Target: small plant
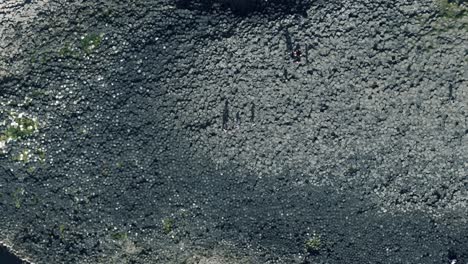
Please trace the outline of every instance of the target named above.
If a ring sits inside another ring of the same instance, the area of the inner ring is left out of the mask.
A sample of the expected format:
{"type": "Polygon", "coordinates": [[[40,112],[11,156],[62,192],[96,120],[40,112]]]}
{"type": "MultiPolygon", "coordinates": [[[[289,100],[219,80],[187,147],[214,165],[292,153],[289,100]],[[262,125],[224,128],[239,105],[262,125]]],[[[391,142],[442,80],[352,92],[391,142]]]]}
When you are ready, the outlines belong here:
{"type": "Polygon", "coordinates": [[[23,196],[25,191],[21,188],[17,188],[15,192],[13,192],[12,197],[13,195],[13,200],[15,207],[15,208],[20,209],[22,204],[22,200],[21,196],[23,196]]]}
{"type": "Polygon", "coordinates": [[[36,167],[32,166],[31,166],[29,167],[28,167],[26,171],[27,171],[27,173],[31,175],[34,174],[35,170],[36,172],[36,167]]]}
{"type": "Polygon", "coordinates": [[[173,231],[174,227],[174,220],[169,218],[167,218],[162,220],[163,228],[163,232],[166,234],[168,234],[173,231]]]}
{"type": "Polygon", "coordinates": [[[46,156],[45,151],[41,149],[38,149],[37,148],[36,153],[38,156],[39,160],[41,163],[45,162],[46,158],[46,156]]]}
{"type": "Polygon", "coordinates": [[[122,162],[118,162],[115,164],[118,169],[122,169],[124,166],[122,162]]]}
{"type": "Polygon", "coordinates": [[[310,238],[305,241],[305,248],[306,252],[313,254],[318,254],[318,253],[322,247],[322,241],[320,236],[314,233],[310,238]]]}
{"type": "Polygon", "coordinates": [[[64,239],[62,238],[64,238],[64,233],[66,228],[64,224],[61,224],[59,227],[59,234],[60,238],[64,239]]]}
{"type": "Polygon", "coordinates": [[[24,149],[23,151],[18,154],[18,156],[14,157],[13,156],[13,160],[20,162],[27,163],[29,162],[30,158],[31,154],[30,156],[30,151],[28,149],[24,149]]]}
{"type": "Polygon", "coordinates": [[[30,95],[33,98],[40,98],[45,96],[46,95],[46,91],[43,89],[37,89],[33,91],[32,91],[30,95]]]}
{"type": "Polygon", "coordinates": [[[92,53],[92,52],[100,46],[103,38],[103,36],[102,34],[98,34],[92,33],[93,34],[88,34],[83,37],[81,41],[81,47],[84,52],[88,54],[92,53]]]}
{"type": "Polygon", "coordinates": [[[127,233],[123,232],[115,232],[117,233],[113,233],[111,236],[112,239],[117,240],[126,240],[128,237],[127,233]]]}

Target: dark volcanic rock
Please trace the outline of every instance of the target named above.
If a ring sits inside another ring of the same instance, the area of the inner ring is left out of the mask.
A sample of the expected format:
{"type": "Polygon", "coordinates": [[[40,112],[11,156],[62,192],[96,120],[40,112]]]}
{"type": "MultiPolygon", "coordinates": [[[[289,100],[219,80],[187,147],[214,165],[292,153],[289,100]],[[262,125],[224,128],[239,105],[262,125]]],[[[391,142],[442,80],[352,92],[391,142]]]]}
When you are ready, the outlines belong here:
{"type": "Polygon", "coordinates": [[[465,5],[442,1],[338,1],[203,1],[28,1],[10,0],[0,4],[0,218],[0,241],[22,258],[38,263],[433,263],[467,263],[467,218],[468,155],[467,18],[465,5]]]}

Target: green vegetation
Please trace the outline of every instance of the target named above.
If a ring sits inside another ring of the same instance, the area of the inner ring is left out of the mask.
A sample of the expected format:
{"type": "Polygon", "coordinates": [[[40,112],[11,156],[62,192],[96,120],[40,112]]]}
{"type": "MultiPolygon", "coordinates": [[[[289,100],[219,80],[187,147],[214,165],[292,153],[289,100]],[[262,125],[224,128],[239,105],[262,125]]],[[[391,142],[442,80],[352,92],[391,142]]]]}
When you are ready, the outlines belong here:
{"type": "Polygon", "coordinates": [[[322,247],[322,241],[320,236],[314,233],[312,237],[311,237],[305,241],[305,248],[308,253],[313,253],[315,254],[319,252],[322,247]]]}
{"type": "Polygon", "coordinates": [[[14,191],[12,195],[13,196],[13,200],[15,208],[19,209],[20,208],[21,208],[22,203],[22,199],[21,197],[24,193],[24,189],[20,188],[19,188],[14,191]]]}
{"type": "Polygon", "coordinates": [[[31,135],[38,130],[38,123],[36,120],[26,117],[16,117],[18,118],[14,118],[14,122],[8,126],[7,127],[5,131],[0,136],[0,140],[12,139],[15,140],[25,138],[31,135]]]}
{"type": "Polygon", "coordinates": [[[163,228],[163,232],[166,234],[168,234],[173,231],[174,227],[174,220],[169,218],[167,218],[162,220],[163,228]]]}
{"type": "Polygon", "coordinates": [[[59,228],[59,234],[60,238],[64,239],[62,238],[64,238],[64,233],[66,228],[64,224],[60,224],[58,228],[59,228]]]}
{"type": "Polygon", "coordinates": [[[111,238],[115,240],[126,240],[128,237],[127,233],[123,232],[118,232],[111,234],[111,238]]]}
{"type": "Polygon", "coordinates": [[[63,59],[80,59],[84,55],[89,55],[96,51],[101,45],[103,40],[104,34],[102,33],[85,33],[78,41],[70,39],[66,40],[62,42],[58,41],[50,42],[44,42],[34,51],[30,51],[30,64],[46,64],[52,61],[63,59]]]}
{"type": "Polygon", "coordinates": [[[32,166],[31,166],[27,168],[27,173],[31,175],[34,174],[35,170],[36,172],[36,167],[32,166]]]}
{"type": "Polygon", "coordinates": [[[21,152],[15,157],[12,159],[19,162],[28,163],[30,159],[30,151],[27,149],[25,149],[21,152]]]}
{"type": "Polygon", "coordinates": [[[78,134],[81,136],[86,137],[89,133],[89,132],[86,128],[82,128],[78,130],[78,134]]]}
{"type": "Polygon", "coordinates": [[[118,162],[117,161],[116,166],[118,169],[122,169],[124,166],[122,162],[118,162]]]}
{"type": "Polygon", "coordinates": [[[59,55],[64,58],[69,57],[73,57],[75,58],[79,56],[78,51],[77,51],[71,47],[70,43],[65,43],[65,44],[59,51],[59,55]]]}
{"type": "MultiPolygon", "coordinates": [[[[433,0],[436,6],[439,14],[439,19],[435,23],[433,22],[430,23],[432,27],[431,34],[442,34],[450,30],[459,30],[468,31],[468,1],[440,0],[433,0]]],[[[424,20],[419,23],[424,23],[432,18],[430,16],[426,16],[424,20]]],[[[426,49],[430,50],[435,46],[430,44],[431,45],[426,46],[426,49]]]]}
{"type": "MultiPolygon", "coordinates": [[[[43,151],[38,151],[34,152],[28,149],[23,149],[22,151],[11,157],[12,160],[17,162],[21,162],[26,164],[30,162],[31,161],[37,161],[41,163],[45,163],[45,155],[43,151]],[[32,159],[33,157],[37,157],[37,159],[32,159]],[[36,154],[37,156],[34,155],[36,154]]],[[[38,167],[34,166],[28,166],[30,167],[26,168],[26,172],[31,175],[35,173],[38,167]]]]}
{"type": "Polygon", "coordinates": [[[84,36],[81,41],[81,47],[84,52],[88,54],[90,54],[96,49],[100,46],[103,38],[103,34],[98,34],[92,33],[84,36]]]}
{"type": "Polygon", "coordinates": [[[33,98],[40,98],[45,96],[46,95],[46,91],[43,89],[38,89],[34,90],[33,92],[31,92],[30,96],[33,98]]]}
{"type": "Polygon", "coordinates": [[[44,161],[45,163],[46,156],[45,151],[40,149],[39,149],[37,150],[36,151],[37,156],[38,154],[39,161],[43,163],[44,161]]]}
{"type": "Polygon", "coordinates": [[[49,60],[49,59],[45,54],[43,57],[42,55],[39,59],[39,62],[42,64],[46,64],[49,60]]]}
{"type": "Polygon", "coordinates": [[[448,1],[450,0],[437,0],[437,3],[439,10],[441,16],[452,19],[459,18],[465,16],[468,12],[468,8],[460,4],[453,2],[448,1]]]}

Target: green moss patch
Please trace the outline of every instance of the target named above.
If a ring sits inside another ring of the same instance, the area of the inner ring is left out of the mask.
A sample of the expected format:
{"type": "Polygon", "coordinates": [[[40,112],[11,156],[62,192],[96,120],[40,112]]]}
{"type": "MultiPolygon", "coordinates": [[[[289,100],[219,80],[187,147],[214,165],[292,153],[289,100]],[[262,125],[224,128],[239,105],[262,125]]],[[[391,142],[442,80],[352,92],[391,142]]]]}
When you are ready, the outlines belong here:
{"type": "Polygon", "coordinates": [[[28,137],[30,136],[38,130],[38,122],[35,120],[31,118],[25,117],[16,117],[18,118],[14,118],[13,122],[5,129],[0,137],[0,139],[11,139],[16,140],[28,137]]]}
{"type": "Polygon", "coordinates": [[[72,47],[70,43],[65,43],[65,44],[58,52],[60,56],[60,57],[65,58],[70,57],[75,58],[79,57],[79,52],[75,49],[72,47]]]}
{"type": "Polygon", "coordinates": [[[111,234],[111,238],[115,240],[126,240],[128,237],[127,233],[123,232],[118,232],[111,234]]]}
{"type": "Polygon", "coordinates": [[[167,234],[171,233],[173,231],[174,227],[174,220],[169,218],[165,218],[167,219],[163,219],[162,222],[163,226],[162,227],[164,233],[167,234]]]}
{"type": "Polygon", "coordinates": [[[452,19],[459,18],[460,18],[468,14],[468,8],[460,4],[453,2],[448,1],[450,0],[437,0],[437,3],[439,10],[441,16],[452,19]]]}
{"type": "Polygon", "coordinates": [[[81,46],[82,50],[88,54],[92,53],[95,50],[100,46],[102,42],[103,36],[102,34],[98,34],[92,33],[93,34],[88,34],[83,37],[81,41],[81,46]]]}

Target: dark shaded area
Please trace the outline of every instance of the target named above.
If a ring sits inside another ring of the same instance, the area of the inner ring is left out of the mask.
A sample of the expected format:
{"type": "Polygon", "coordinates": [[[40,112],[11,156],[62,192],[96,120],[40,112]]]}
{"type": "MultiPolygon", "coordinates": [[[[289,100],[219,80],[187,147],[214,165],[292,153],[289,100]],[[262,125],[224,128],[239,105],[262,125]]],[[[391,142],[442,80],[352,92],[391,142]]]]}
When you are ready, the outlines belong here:
{"type": "Polygon", "coordinates": [[[0,245],[0,263],[3,264],[19,264],[26,263],[22,261],[17,257],[14,254],[10,253],[6,247],[0,245]]]}
{"type": "Polygon", "coordinates": [[[199,10],[212,11],[218,8],[224,10],[228,9],[239,15],[248,15],[255,12],[273,14],[300,14],[306,17],[306,11],[311,4],[310,1],[304,0],[287,1],[279,0],[204,0],[176,0],[176,7],[191,10],[199,10]]]}
{"type": "MultiPolygon", "coordinates": [[[[156,188],[162,188],[154,192],[162,194],[165,190],[168,198],[174,192],[186,194],[172,206],[177,207],[190,203],[199,205],[190,218],[195,226],[200,222],[212,223],[204,227],[202,232],[194,228],[184,230],[193,241],[203,237],[207,243],[213,243],[213,238],[230,240],[243,247],[252,246],[256,248],[275,249],[275,254],[289,256],[304,252],[304,242],[315,233],[321,236],[321,249],[306,256],[305,263],[446,263],[455,259],[459,263],[466,263],[466,243],[464,237],[467,228],[457,229],[457,225],[445,224],[441,225],[432,217],[416,212],[391,216],[379,214],[372,202],[364,200],[356,194],[351,192],[340,193],[332,188],[324,187],[314,187],[307,184],[301,187],[291,188],[292,183],[301,181],[294,170],[285,170],[279,177],[267,179],[256,179],[247,174],[241,177],[239,172],[227,169],[223,171],[200,170],[192,171],[191,177],[184,177],[188,174],[182,169],[156,188]]],[[[184,217],[175,218],[175,223],[184,222],[184,217]]],[[[150,199],[151,195],[143,199],[150,199]]]]}
{"type": "Polygon", "coordinates": [[[468,1],[466,0],[448,0],[449,3],[464,4],[466,4],[468,1]]]}

